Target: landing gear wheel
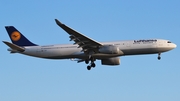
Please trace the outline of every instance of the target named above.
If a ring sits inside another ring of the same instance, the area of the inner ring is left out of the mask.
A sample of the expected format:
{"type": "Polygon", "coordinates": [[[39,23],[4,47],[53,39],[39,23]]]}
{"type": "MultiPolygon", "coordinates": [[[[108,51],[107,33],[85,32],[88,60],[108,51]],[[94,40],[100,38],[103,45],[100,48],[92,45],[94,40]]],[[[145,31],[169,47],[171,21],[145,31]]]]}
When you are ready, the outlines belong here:
{"type": "Polygon", "coordinates": [[[158,60],[162,59],[160,58],[162,57],[158,57],[158,60]]]}
{"type": "Polygon", "coordinates": [[[90,60],[90,63],[87,67],[88,71],[89,70],[93,67],[94,68],[96,66],[94,62],[96,60],[90,55],[88,60],[85,60],[85,63],[88,64],[90,60]]]}
{"type": "Polygon", "coordinates": [[[91,66],[87,66],[87,70],[91,70],[91,66]]]}
{"type": "Polygon", "coordinates": [[[85,63],[88,64],[89,64],[89,60],[85,60],[85,63]]]}
{"type": "Polygon", "coordinates": [[[92,63],[91,66],[92,67],[94,68],[96,66],[95,63],[92,63]]]}
{"type": "Polygon", "coordinates": [[[162,59],[161,58],[161,55],[160,57],[161,53],[158,53],[158,60],[162,59]]]}

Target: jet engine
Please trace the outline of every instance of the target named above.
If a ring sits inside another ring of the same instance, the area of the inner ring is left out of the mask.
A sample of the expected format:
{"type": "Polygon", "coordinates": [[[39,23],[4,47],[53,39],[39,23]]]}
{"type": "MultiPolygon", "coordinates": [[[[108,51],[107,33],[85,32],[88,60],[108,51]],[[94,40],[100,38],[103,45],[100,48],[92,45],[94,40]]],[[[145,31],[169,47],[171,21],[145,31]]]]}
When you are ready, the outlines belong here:
{"type": "Polygon", "coordinates": [[[101,60],[101,64],[104,65],[119,65],[120,63],[120,58],[118,57],[113,57],[115,58],[102,59],[101,60]]]}

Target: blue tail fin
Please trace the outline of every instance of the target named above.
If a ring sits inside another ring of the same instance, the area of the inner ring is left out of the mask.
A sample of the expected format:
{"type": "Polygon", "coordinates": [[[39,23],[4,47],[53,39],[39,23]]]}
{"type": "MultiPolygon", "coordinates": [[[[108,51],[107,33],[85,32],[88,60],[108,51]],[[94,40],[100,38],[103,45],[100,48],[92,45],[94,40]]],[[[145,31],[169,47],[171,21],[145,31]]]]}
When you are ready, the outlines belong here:
{"type": "Polygon", "coordinates": [[[13,44],[15,44],[19,46],[37,46],[37,45],[28,40],[25,36],[20,33],[15,27],[11,26],[5,26],[6,29],[11,40],[13,44]]]}

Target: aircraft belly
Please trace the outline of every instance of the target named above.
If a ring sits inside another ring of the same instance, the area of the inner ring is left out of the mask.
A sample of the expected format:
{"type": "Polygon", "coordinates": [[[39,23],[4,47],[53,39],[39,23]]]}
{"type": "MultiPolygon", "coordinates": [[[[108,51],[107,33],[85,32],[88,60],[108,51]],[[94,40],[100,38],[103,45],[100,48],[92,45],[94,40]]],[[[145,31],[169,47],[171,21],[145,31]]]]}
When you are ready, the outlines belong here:
{"type": "Polygon", "coordinates": [[[76,58],[84,58],[85,57],[84,53],[79,50],[75,49],[68,50],[64,49],[60,49],[62,50],[59,50],[59,52],[57,52],[58,50],[51,52],[54,53],[48,56],[43,57],[45,58],[52,59],[63,59],[76,58]]]}
{"type": "Polygon", "coordinates": [[[156,53],[158,51],[155,49],[148,48],[150,49],[146,48],[148,49],[132,49],[128,50],[130,49],[125,50],[121,50],[124,52],[124,55],[132,55],[141,54],[145,54],[156,53]]]}
{"type": "Polygon", "coordinates": [[[165,52],[169,50],[168,48],[143,48],[141,49],[126,49],[122,50],[124,53],[124,55],[133,55],[146,54],[152,54],[165,52]]]}

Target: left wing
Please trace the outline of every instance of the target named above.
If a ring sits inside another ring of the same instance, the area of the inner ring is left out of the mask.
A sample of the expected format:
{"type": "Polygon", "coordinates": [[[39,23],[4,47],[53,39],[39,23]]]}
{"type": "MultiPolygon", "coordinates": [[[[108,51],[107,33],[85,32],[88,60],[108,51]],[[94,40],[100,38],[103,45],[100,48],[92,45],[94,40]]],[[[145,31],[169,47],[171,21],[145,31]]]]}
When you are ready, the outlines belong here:
{"type": "Polygon", "coordinates": [[[98,42],[93,40],[94,39],[91,39],[84,35],[72,29],[64,24],[63,24],[59,21],[56,19],[55,20],[56,22],[59,27],[60,27],[70,35],[70,37],[69,35],[70,41],[74,41],[75,43],[73,44],[78,44],[79,46],[79,48],[83,48],[83,50],[81,51],[87,52],[96,51],[101,45],[102,47],[102,44],[98,42]]]}

